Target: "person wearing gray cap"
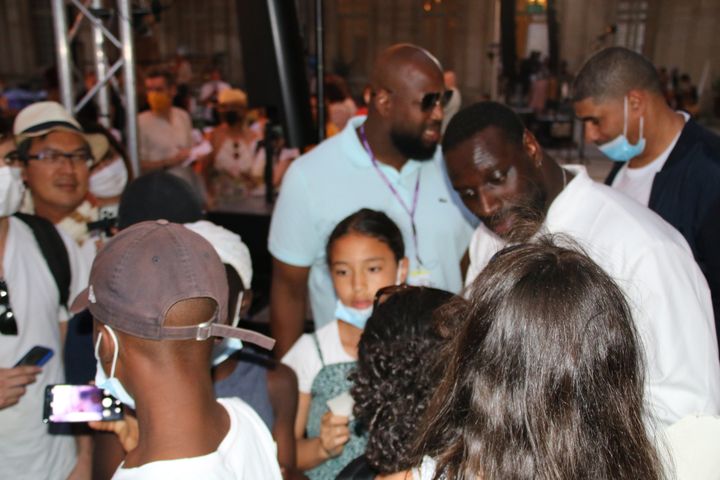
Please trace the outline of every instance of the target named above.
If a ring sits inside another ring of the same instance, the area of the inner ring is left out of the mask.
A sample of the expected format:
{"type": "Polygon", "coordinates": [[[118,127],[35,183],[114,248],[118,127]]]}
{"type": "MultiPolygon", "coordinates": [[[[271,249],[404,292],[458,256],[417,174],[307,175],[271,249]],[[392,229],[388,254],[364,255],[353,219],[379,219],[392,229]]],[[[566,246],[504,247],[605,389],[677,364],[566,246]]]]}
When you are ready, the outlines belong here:
{"type": "Polygon", "coordinates": [[[139,223],[124,230],[112,239],[97,255],[91,271],[89,285],[76,299],[72,306],[73,312],[88,308],[94,319],[95,348],[98,365],[96,383],[136,411],[139,431],[137,447],[129,452],[113,478],[118,479],[169,478],[202,478],[281,479],[273,440],[262,421],[252,409],[239,399],[215,399],[210,371],[210,363],[215,337],[238,338],[265,348],[272,348],[275,341],[257,333],[227,325],[228,289],[225,269],[213,247],[200,236],[181,225],[159,220],[139,223]]]}

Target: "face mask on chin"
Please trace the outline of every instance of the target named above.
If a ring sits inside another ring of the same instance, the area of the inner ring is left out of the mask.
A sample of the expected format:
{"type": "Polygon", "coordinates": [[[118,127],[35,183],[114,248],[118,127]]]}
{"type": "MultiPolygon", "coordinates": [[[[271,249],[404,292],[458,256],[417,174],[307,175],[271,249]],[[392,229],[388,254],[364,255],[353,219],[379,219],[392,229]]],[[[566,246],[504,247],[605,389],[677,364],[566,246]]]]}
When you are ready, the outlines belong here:
{"type": "MultiPolygon", "coordinates": [[[[336,304],[335,315],[336,319],[341,320],[362,330],[364,329],[373,312],[373,306],[363,309],[356,309],[343,304],[339,298],[336,304]]],[[[401,284],[401,267],[398,263],[395,284],[396,286],[401,284]]]]}
{"type": "Polygon", "coordinates": [[[13,214],[18,211],[25,192],[25,187],[22,178],[21,168],[17,167],[6,166],[0,166],[0,217],[5,217],[13,214]]]}
{"type": "Polygon", "coordinates": [[[95,385],[99,388],[106,390],[114,397],[132,409],[136,408],[134,399],[125,389],[121,382],[115,375],[115,370],[117,362],[119,349],[119,345],[117,337],[115,333],[111,327],[105,325],[104,327],[107,331],[113,341],[114,347],[113,357],[109,378],[105,373],[99,357],[99,349],[101,340],[103,335],[102,331],[98,334],[98,338],[95,345],[96,368],[95,385]]]}
{"type": "Polygon", "coordinates": [[[643,135],[644,121],[644,117],[640,117],[639,126],[639,139],[637,143],[633,145],[629,141],[627,137],[628,119],[628,100],[626,95],[624,98],[624,122],[623,133],[610,141],[598,146],[601,152],[613,161],[626,162],[640,155],[645,150],[646,141],[643,135]]]}
{"type": "Polygon", "coordinates": [[[335,315],[336,318],[360,329],[363,330],[368,320],[372,314],[373,309],[372,306],[361,310],[350,307],[342,303],[340,299],[338,299],[336,304],[335,315]]]}
{"type": "Polygon", "coordinates": [[[119,196],[124,189],[128,178],[128,171],[121,157],[116,157],[111,163],[95,173],[91,174],[89,181],[89,191],[97,198],[111,198],[119,196]]]}

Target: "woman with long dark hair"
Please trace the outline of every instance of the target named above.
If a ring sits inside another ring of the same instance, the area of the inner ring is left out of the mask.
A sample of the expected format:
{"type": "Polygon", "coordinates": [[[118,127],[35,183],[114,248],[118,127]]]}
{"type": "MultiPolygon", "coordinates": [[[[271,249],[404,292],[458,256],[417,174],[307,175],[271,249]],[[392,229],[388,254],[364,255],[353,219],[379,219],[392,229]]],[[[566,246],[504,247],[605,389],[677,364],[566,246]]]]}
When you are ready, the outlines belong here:
{"type": "Polygon", "coordinates": [[[532,244],[512,246],[498,253],[469,289],[469,301],[454,302],[453,315],[460,315],[460,326],[439,359],[448,369],[428,408],[417,451],[436,460],[435,478],[462,479],[662,479],[662,466],[644,425],[642,351],[626,300],[614,281],[583,253],[557,245],[547,238],[532,244]]]}

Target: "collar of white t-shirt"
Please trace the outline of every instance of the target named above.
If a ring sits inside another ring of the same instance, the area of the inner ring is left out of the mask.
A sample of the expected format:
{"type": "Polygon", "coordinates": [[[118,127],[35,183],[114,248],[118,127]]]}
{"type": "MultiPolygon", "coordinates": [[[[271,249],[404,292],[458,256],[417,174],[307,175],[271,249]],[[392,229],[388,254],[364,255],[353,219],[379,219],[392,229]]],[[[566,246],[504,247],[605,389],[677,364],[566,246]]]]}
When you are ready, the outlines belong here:
{"type": "MultiPolygon", "coordinates": [[[[665,150],[651,162],[641,167],[633,168],[629,166],[629,162],[624,164],[617,174],[612,183],[612,187],[622,192],[643,205],[648,205],[653,181],[655,176],[663,167],[676,144],[682,132],[682,129],[674,138],[665,150]]],[[[685,122],[689,120],[690,116],[685,112],[680,111],[679,114],[683,115],[685,122]]]]}

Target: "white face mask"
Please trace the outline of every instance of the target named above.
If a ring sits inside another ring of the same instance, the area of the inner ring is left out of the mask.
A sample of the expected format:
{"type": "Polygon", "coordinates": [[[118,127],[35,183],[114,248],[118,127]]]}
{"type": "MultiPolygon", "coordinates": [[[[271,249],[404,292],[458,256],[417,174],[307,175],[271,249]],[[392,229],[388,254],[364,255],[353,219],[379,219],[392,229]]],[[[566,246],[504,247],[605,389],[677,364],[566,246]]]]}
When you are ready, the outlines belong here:
{"type": "Polygon", "coordinates": [[[2,166],[0,168],[0,217],[8,216],[17,212],[22,201],[25,190],[20,167],[2,166]]]}
{"type": "Polygon", "coordinates": [[[117,157],[108,165],[90,176],[89,181],[89,190],[96,198],[112,198],[120,195],[125,187],[128,177],[127,169],[121,157],[117,157]]]}

